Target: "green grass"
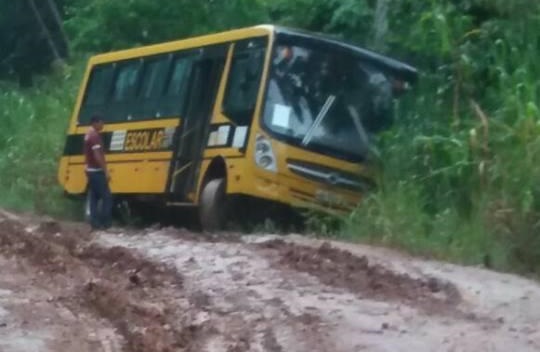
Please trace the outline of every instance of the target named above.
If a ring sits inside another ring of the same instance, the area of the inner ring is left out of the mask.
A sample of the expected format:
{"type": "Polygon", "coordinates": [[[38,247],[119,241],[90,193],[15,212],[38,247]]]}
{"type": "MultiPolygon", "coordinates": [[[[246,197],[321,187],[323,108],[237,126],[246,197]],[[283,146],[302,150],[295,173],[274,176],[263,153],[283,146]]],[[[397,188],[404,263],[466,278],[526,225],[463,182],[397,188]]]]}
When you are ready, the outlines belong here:
{"type": "Polygon", "coordinates": [[[480,216],[472,214],[470,220],[465,219],[449,204],[448,208],[434,214],[428,214],[425,209],[426,204],[416,184],[403,183],[397,183],[386,189],[369,196],[359,208],[350,215],[341,228],[339,234],[341,238],[352,241],[360,241],[400,249],[419,256],[473,265],[483,264],[488,257],[492,267],[506,270],[510,269],[509,253],[503,241],[495,241],[493,237],[485,228],[480,216]]]}
{"type": "Polygon", "coordinates": [[[0,82],[0,117],[3,126],[0,132],[0,206],[21,211],[29,211],[56,216],[71,217],[78,213],[73,203],[65,199],[56,177],[58,162],[62,152],[67,127],[82,75],[84,64],[82,60],[76,64],[54,72],[38,79],[34,88],[21,89],[14,83],[0,82]]]}
{"type": "MultiPolygon", "coordinates": [[[[489,120],[489,134],[486,141],[482,140],[484,125],[477,118],[473,110],[463,113],[461,125],[457,128],[430,128],[409,117],[381,139],[385,172],[379,182],[380,188],[368,196],[332,235],[349,240],[379,244],[404,250],[421,256],[474,265],[486,265],[498,270],[538,274],[540,270],[540,141],[540,116],[527,97],[519,99],[514,97],[513,102],[519,109],[508,111],[509,102],[502,100],[501,105],[491,109],[489,120]]],[[[430,96],[429,89],[421,87],[417,94],[414,114],[429,116],[444,114],[444,108],[437,112],[424,97],[430,96]]],[[[319,228],[323,231],[327,231],[329,221],[323,221],[319,228]]]]}

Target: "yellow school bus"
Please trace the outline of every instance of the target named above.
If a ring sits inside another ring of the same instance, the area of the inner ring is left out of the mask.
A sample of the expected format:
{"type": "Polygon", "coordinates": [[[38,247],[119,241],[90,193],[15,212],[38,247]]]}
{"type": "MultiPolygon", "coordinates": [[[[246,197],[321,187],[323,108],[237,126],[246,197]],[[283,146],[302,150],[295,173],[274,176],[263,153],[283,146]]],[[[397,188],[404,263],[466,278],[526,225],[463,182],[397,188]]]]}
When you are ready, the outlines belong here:
{"type": "Polygon", "coordinates": [[[226,202],[229,197],[239,195],[295,207],[345,210],[353,208],[373,183],[371,165],[372,135],[391,125],[394,99],[417,79],[417,71],[407,64],[325,36],[271,25],[253,27],[97,55],[89,60],[69,126],[65,146],[58,173],[59,182],[68,195],[85,195],[87,188],[83,152],[83,138],[93,114],[105,117],[104,140],[111,179],[110,188],[117,199],[143,199],[171,206],[198,206],[202,226],[209,230],[219,229],[223,224],[228,207],[226,202]]]}

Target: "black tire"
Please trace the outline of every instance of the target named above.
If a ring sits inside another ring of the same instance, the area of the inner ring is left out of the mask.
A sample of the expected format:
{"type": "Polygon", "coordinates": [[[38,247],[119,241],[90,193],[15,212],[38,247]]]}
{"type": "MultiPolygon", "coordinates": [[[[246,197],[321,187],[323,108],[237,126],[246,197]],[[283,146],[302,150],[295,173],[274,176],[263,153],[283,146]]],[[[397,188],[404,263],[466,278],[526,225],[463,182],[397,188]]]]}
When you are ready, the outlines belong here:
{"type": "Polygon", "coordinates": [[[117,220],[121,225],[125,226],[131,224],[133,220],[133,211],[131,202],[125,199],[120,199],[113,202],[113,219],[117,220]]]}
{"type": "Polygon", "coordinates": [[[208,182],[204,187],[200,198],[199,215],[202,229],[207,232],[211,232],[223,230],[225,226],[226,216],[226,200],[225,179],[215,179],[208,182]]]}

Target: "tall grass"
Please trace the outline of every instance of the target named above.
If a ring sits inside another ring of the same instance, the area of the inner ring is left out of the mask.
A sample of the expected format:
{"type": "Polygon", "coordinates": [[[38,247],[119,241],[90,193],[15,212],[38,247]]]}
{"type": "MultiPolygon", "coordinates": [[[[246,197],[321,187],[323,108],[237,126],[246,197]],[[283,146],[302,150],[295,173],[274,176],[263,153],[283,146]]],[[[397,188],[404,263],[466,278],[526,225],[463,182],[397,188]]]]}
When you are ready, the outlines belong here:
{"type": "Polygon", "coordinates": [[[540,19],[535,15],[518,11],[474,26],[470,20],[456,18],[463,15],[451,8],[434,1],[431,16],[424,15],[417,31],[412,31],[412,36],[426,36],[412,38],[424,52],[429,53],[429,38],[440,38],[431,49],[437,63],[431,70],[427,64],[419,86],[400,111],[403,118],[393,131],[382,137],[385,171],[379,191],[369,196],[347,220],[342,231],[345,236],[400,247],[416,253],[473,264],[482,264],[499,269],[540,273],[540,113],[537,105],[540,97],[540,64],[537,58],[540,43],[533,37],[540,29],[540,19]]]}
{"type": "Polygon", "coordinates": [[[26,211],[71,217],[75,214],[72,204],[64,198],[56,177],[57,168],[65,139],[65,135],[84,66],[83,62],[58,70],[45,77],[39,78],[35,87],[21,90],[15,83],[0,82],[0,119],[2,126],[0,133],[0,206],[26,211]]]}

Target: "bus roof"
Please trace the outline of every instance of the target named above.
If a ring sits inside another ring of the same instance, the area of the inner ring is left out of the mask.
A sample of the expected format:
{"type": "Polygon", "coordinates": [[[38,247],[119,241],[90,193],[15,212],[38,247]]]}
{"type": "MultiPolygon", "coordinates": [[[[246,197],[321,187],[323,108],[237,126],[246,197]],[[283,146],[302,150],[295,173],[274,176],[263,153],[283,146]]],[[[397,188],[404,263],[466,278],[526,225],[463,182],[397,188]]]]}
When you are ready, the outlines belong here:
{"type": "Polygon", "coordinates": [[[163,52],[170,50],[174,47],[181,45],[185,45],[191,47],[213,43],[225,42],[229,40],[237,40],[230,38],[244,37],[248,37],[253,30],[263,31],[269,33],[273,33],[278,37],[285,37],[294,40],[295,38],[306,41],[310,41],[331,48],[340,49],[355,54],[361,59],[366,61],[375,66],[388,71],[402,79],[412,82],[416,81],[418,73],[415,68],[405,63],[346,42],[323,34],[315,33],[303,30],[274,25],[259,25],[250,27],[192,37],[169,42],[156,44],[135,48],[100,54],[93,56],[90,60],[95,64],[119,59],[149,55],[155,51],[163,52]]]}
{"type": "Polygon", "coordinates": [[[390,71],[390,72],[404,80],[411,82],[415,82],[417,79],[418,73],[417,69],[403,62],[397,60],[374,52],[332,37],[322,34],[296,29],[279,26],[273,26],[275,34],[279,37],[287,37],[293,40],[296,38],[320,43],[330,47],[339,49],[351,52],[356,55],[361,59],[366,61],[384,70],[390,71]]]}

